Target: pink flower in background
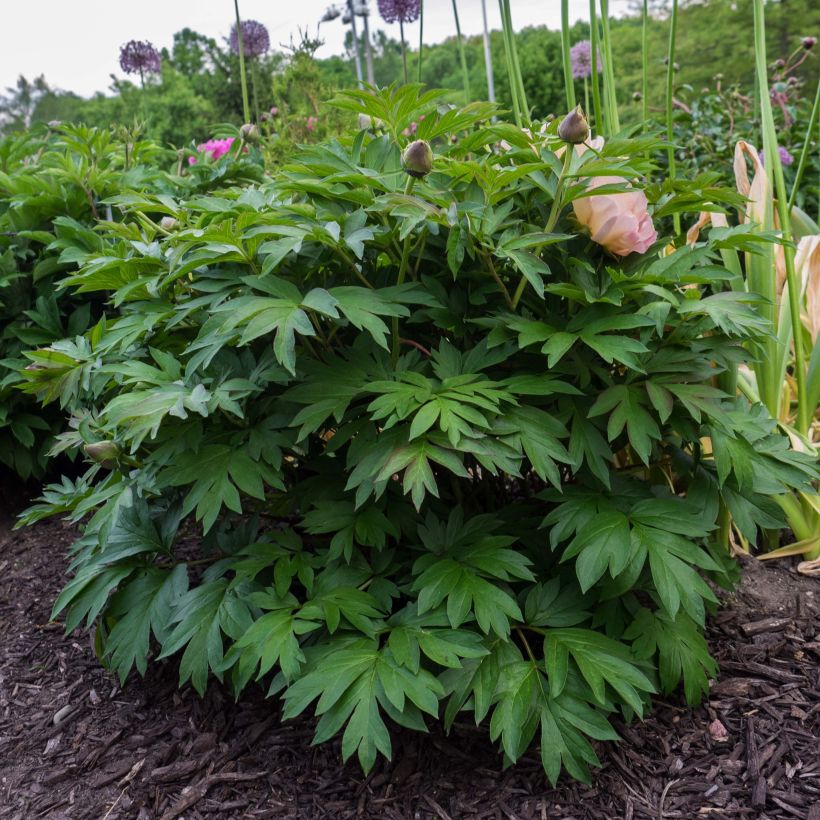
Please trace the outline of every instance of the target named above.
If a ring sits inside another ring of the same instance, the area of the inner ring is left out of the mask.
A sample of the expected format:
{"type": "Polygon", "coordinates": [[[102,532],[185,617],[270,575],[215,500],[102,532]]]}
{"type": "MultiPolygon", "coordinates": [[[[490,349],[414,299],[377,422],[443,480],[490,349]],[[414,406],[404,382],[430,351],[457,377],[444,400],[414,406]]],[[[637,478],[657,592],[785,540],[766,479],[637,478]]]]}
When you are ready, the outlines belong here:
{"type": "Polygon", "coordinates": [[[274,106],[270,108],[270,114],[272,117],[276,117],[278,115],[279,111],[278,107],[274,106]]]}
{"type": "MultiPolygon", "coordinates": [[[[647,200],[643,191],[627,191],[629,192],[595,195],[581,198],[573,201],[573,209],[579,222],[589,229],[592,240],[601,245],[614,254],[624,256],[633,252],[644,253],[657,239],[657,234],[647,209],[647,200]]],[[[590,188],[616,183],[621,183],[625,180],[618,177],[602,177],[593,177],[588,184],[590,188]]]]}
{"type": "MultiPolygon", "coordinates": [[[[229,137],[224,139],[211,139],[197,146],[198,152],[206,154],[207,157],[213,160],[217,160],[229,152],[234,141],[234,137],[229,137]]],[[[188,158],[189,165],[197,164],[197,158],[192,156],[188,158]]]]}
{"type": "Polygon", "coordinates": [[[311,132],[315,131],[316,126],[318,122],[318,117],[312,116],[307,118],[306,129],[311,132]]]}

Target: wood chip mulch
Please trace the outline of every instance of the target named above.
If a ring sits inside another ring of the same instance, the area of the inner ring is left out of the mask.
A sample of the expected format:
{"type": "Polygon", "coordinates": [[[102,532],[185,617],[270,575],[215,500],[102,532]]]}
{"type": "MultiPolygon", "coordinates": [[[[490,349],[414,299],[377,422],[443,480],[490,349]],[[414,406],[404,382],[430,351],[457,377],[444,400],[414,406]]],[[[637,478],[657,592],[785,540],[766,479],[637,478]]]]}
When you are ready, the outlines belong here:
{"type": "Polygon", "coordinates": [[[0,817],[4,820],[91,818],[95,820],[206,818],[377,818],[387,820],[571,819],[754,818],[820,820],[820,583],[798,575],[786,564],[762,566],[750,561],[742,585],[712,622],[709,639],[722,671],[707,701],[693,710],[676,700],[660,701],[645,722],[618,726],[623,742],[600,746],[602,764],[591,787],[565,781],[550,790],[534,752],[506,771],[484,733],[466,720],[447,737],[435,730],[427,737],[396,731],[393,762],[380,761],[368,778],[353,764],[341,765],[338,743],[312,747],[310,719],[280,724],[278,705],[251,691],[237,704],[216,685],[201,700],[191,689],[177,690],[173,663],[152,666],[145,681],[133,675],[123,688],[97,664],[88,635],[65,636],[60,625],[48,623],[50,607],[63,582],[64,557],[74,531],[55,521],[23,531],[0,533],[0,817]]]}

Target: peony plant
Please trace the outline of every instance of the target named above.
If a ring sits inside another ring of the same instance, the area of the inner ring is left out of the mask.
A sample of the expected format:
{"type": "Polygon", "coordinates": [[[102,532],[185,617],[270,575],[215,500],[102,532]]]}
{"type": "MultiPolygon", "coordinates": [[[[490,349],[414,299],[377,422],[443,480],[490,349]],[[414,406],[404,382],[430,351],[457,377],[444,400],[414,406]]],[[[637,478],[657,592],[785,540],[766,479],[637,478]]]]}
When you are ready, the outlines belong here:
{"type": "Polygon", "coordinates": [[[645,715],[654,694],[683,690],[690,703],[699,700],[716,670],[702,631],[716,598],[707,580],[726,583],[727,556],[717,544],[721,512],[728,508],[750,537],[784,520],[770,495],[810,489],[816,462],[791,448],[764,408],[714,386],[764,333],[755,294],[726,292],[722,250],[756,251],[760,241],[742,227],[705,231],[688,244],[669,235],[670,213],[725,212],[744,202],[736,192],[701,179],[668,187],[642,182],[663,145],[652,137],[596,139],[556,122],[527,130],[503,121],[489,103],[453,110],[437,93],[395,86],[383,91],[346,91],[335,105],[379,129],[363,129],[299,150],[275,178],[244,186],[229,183],[208,197],[139,190],[111,199],[112,219],[98,225],[90,246],[83,231],[65,232],[61,246],[78,267],[61,276],[61,288],[105,302],[108,316],[83,333],[29,352],[24,388],[47,403],[59,400],[70,416],[54,450],[86,457],[87,470],[49,487],[23,520],[63,514],[81,525],[68,583],[54,606],[69,628],[93,628],[100,657],[121,678],[161,661],[178,663],[180,681],[201,691],[218,679],[237,694],[253,683],[282,700],[284,718],[314,712],[317,743],[340,734],[342,756],[357,756],[366,772],[391,753],[391,730],[475,720],[510,762],[536,747],[547,776],[587,779],[598,760],[593,743],[618,737],[612,721],[645,715]]]}

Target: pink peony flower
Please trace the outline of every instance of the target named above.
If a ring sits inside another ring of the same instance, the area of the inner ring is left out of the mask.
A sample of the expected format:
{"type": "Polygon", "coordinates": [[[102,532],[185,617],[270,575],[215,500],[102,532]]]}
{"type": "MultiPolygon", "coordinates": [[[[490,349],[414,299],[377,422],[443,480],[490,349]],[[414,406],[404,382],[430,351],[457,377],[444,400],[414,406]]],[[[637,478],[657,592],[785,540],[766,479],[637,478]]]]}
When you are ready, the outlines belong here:
{"type": "MultiPolygon", "coordinates": [[[[592,240],[601,245],[614,254],[624,256],[633,252],[644,253],[657,239],[657,234],[647,209],[647,200],[643,191],[628,191],[628,192],[588,196],[574,201],[573,208],[576,217],[580,223],[589,229],[592,240]]],[[[589,188],[595,188],[604,185],[624,182],[620,177],[595,177],[590,181],[589,188]]]]}
{"type": "MultiPolygon", "coordinates": [[[[657,239],[657,234],[647,208],[648,203],[644,192],[636,191],[588,196],[573,201],[573,209],[577,220],[590,230],[591,239],[616,255],[625,256],[633,252],[644,253],[657,239]]],[[[621,177],[591,177],[588,188],[596,188],[604,185],[624,182],[621,177]]],[[[599,137],[590,141],[590,145],[598,151],[603,147],[603,139],[599,137]]],[[[580,155],[587,150],[587,145],[576,145],[575,149],[580,155]]]]}
{"type": "MultiPolygon", "coordinates": [[[[229,152],[234,141],[234,137],[229,137],[224,139],[211,139],[197,146],[198,152],[203,153],[209,158],[216,161],[229,152]]],[[[190,166],[197,163],[197,157],[192,156],[188,160],[190,166]]]]}

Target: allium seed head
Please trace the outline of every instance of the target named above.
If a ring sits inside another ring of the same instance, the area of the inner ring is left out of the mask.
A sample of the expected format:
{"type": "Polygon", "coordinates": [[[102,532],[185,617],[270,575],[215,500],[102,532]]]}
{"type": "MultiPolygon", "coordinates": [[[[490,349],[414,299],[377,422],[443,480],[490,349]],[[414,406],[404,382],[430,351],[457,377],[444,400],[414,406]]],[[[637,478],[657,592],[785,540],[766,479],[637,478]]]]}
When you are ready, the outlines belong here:
{"type": "MultiPolygon", "coordinates": [[[[241,31],[244,57],[258,57],[263,55],[270,49],[270,38],[267,28],[260,22],[253,20],[242,20],[241,25],[241,31]]],[[[231,51],[235,54],[239,55],[239,46],[237,28],[234,23],[229,36],[229,43],[231,51]]]]}
{"type": "Polygon", "coordinates": [[[149,41],[142,41],[132,40],[121,46],[119,61],[121,69],[128,74],[145,73],[158,73],[161,69],[161,58],[159,53],[149,41]]]}
{"type": "Polygon", "coordinates": [[[383,19],[387,23],[393,23],[397,22],[406,23],[412,23],[419,19],[421,0],[378,0],[378,6],[379,12],[383,19]]]}
{"type": "MultiPolygon", "coordinates": [[[[572,68],[572,76],[576,79],[580,79],[590,77],[592,73],[592,52],[590,40],[584,40],[575,44],[570,50],[570,56],[572,68]]],[[[602,63],[600,53],[598,53],[596,62],[598,74],[602,69],[602,63]]]]}

